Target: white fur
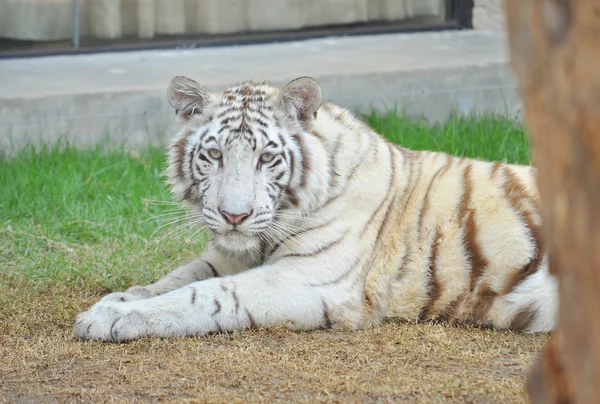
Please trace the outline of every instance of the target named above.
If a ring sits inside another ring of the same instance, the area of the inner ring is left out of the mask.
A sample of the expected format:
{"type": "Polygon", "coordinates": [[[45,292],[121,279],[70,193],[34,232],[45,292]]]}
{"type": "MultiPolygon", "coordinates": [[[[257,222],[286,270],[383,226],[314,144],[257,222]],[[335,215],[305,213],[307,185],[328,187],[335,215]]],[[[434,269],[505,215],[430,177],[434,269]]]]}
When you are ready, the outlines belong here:
{"type": "Polygon", "coordinates": [[[556,281],[548,272],[538,238],[540,220],[533,168],[453,158],[442,153],[416,152],[392,146],[345,109],[321,102],[320,88],[309,78],[297,79],[281,90],[260,83],[243,83],[216,95],[189,79],[175,77],[169,89],[169,101],[178,112],[182,126],[172,145],[167,173],[173,195],[201,217],[212,239],[201,258],[177,269],[156,283],[110,294],[76,318],[75,335],[80,338],[122,341],[147,336],[180,336],[284,324],[296,330],[323,327],[358,328],[393,317],[409,319],[446,319],[504,328],[520,326],[527,332],[546,332],[554,327],[558,302],[556,281]],[[229,224],[221,212],[251,213],[240,225],[229,224]],[[278,155],[268,163],[262,163],[265,152],[278,155]],[[216,148],[222,156],[212,159],[208,151],[216,148]]]}

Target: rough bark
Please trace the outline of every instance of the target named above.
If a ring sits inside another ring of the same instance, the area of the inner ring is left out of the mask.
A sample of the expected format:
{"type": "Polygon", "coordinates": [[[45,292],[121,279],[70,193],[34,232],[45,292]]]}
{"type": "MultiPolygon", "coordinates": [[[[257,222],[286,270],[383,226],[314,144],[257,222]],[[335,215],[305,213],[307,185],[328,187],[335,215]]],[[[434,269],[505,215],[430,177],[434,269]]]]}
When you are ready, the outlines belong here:
{"type": "Polygon", "coordinates": [[[544,236],[549,246],[551,270],[559,279],[560,308],[558,329],[529,376],[528,390],[532,403],[600,403],[600,0],[506,0],[507,18],[512,65],[517,75],[523,94],[526,122],[532,141],[535,165],[539,168],[538,183],[542,200],[544,224],[544,236]]]}

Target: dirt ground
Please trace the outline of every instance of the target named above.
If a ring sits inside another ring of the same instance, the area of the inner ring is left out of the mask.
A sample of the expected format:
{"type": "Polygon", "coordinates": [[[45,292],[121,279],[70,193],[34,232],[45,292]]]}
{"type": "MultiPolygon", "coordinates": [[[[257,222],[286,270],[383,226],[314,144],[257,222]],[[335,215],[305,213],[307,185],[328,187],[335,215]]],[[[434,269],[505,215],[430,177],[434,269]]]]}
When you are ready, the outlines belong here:
{"type": "Polygon", "coordinates": [[[121,344],[76,341],[72,338],[71,328],[75,314],[98,299],[99,294],[90,295],[82,290],[29,290],[15,287],[3,289],[0,311],[0,401],[17,403],[84,402],[330,402],[515,403],[527,402],[523,389],[527,369],[549,337],[429,324],[388,323],[357,332],[293,332],[286,330],[255,330],[197,338],[171,339],[150,339],[121,344]]]}

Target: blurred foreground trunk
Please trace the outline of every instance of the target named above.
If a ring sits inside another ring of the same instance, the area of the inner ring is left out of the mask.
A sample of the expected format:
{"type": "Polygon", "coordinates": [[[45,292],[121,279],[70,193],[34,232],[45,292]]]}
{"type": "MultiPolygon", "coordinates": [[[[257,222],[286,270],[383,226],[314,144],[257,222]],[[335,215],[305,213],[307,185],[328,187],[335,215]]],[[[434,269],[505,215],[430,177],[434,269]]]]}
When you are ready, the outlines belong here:
{"type": "Polygon", "coordinates": [[[528,392],[533,404],[576,403],[600,403],[600,0],[506,0],[512,66],[515,70],[522,90],[527,124],[532,140],[535,164],[539,169],[538,183],[542,199],[545,241],[550,251],[551,272],[560,279],[560,308],[558,330],[536,364],[528,379],[528,392]]]}

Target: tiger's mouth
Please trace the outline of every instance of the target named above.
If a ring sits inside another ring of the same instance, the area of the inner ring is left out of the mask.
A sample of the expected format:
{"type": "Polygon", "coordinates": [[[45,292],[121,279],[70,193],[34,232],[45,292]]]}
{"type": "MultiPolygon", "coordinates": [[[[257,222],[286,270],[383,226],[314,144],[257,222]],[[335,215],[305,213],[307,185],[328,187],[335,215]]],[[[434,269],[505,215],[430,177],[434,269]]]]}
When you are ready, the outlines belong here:
{"type": "Polygon", "coordinates": [[[235,227],[233,228],[228,229],[221,233],[221,235],[228,238],[239,239],[252,239],[255,237],[249,232],[245,231],[242,229],[235,227]]]}
{"type": "Polygon", "coordinates": [[[233,251],[242,252],[255,249],[260,245],[259,239],[251,234],[238,229],[230,229],[224,232],[217,233],[215,240],[222,248],[233,251]]]}

